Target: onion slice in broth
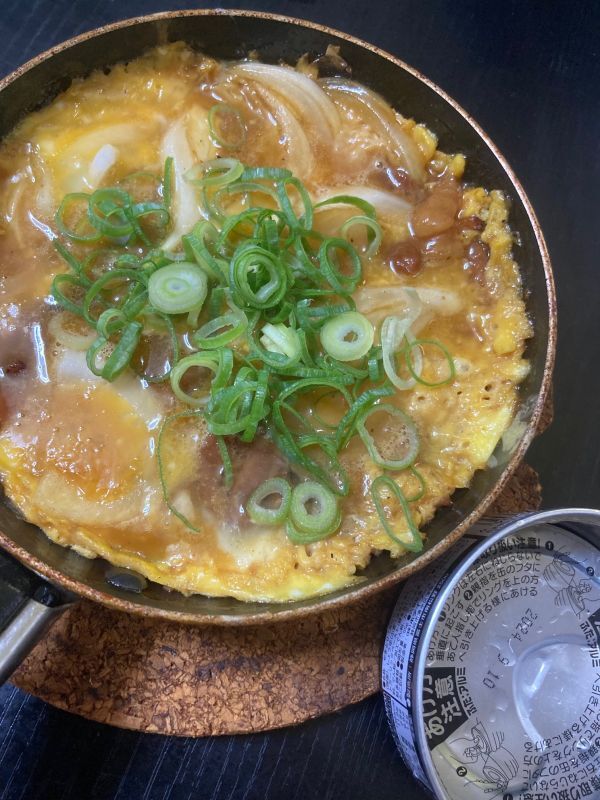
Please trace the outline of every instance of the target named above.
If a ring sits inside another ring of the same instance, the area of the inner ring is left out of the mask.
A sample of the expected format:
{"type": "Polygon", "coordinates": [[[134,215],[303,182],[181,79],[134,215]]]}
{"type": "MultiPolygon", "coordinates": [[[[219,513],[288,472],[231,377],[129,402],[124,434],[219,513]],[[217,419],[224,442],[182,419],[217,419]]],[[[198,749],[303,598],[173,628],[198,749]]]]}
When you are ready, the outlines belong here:
{"type": "Polygon", "coordinates": [[[335,105],[319,85],[309,77],[298,72],[292,68],[251,62],[246,62],[234,68],[233,73],[243,75],[247,78],[263,85],[281,97],[300,119],[302,123],[314,129],[326,146],[336,136],[340,123],[339,113],[335,105]]]}
{"type": "Polygon", "coordinates": [[[417,146],[407,134],[401,130],[397,116],[391,107],[377,95],[360,85],[345,79],[335,78],[320,80],[320,84],[334,102],[348,111],[352,111],[352,105],[361,105],[360,112],[368,110],[370,118],[379,132],[384,134],[387,140],[412,178],[420,182],[424,181],[423,159],[417,146]]]}

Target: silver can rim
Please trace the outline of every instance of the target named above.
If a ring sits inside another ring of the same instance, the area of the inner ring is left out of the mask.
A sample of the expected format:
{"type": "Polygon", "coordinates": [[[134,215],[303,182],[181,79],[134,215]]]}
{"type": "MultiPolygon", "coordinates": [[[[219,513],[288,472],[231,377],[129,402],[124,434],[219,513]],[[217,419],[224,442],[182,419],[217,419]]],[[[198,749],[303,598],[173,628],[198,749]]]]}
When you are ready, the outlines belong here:
{"type": "MultiPolygon", "coordinates": [[[[600,528],[600,510],[588,508],[572,507],[527,513],[507,518],[505,522],[498,522],[499,528],[468,551],[453,571],[448,575],[426,617],[415,655],[411,696],[413,729],[415,736],[417,754],[430,787],[438,800],[450,800],[439,779],[426,740],[422,716],[413,713],[420,708],[420,701],[423,691],[423,684],[427,647],[440,613],[450,593],[475,562],[490,546],[503,539],[535,524],[544,523],[576,522],[589,524],[600,528]]],[[[578,534],[568,531],[573,537],[578,534]]],[[[596,546],[600,549],[600,538],[596,546]]]]}

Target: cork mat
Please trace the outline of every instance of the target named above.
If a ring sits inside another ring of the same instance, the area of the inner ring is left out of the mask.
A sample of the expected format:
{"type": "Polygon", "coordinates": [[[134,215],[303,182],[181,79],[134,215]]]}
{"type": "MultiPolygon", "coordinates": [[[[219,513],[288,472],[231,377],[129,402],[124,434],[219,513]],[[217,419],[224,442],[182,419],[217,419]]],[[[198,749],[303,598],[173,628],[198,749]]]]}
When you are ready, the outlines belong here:
{"type": "MultiPolygon", "coordinates": [[[[59,708],[76,713],[92,720],[146,732],[191,736],[256,732],[302,722],[361,700],[379,689],[381,649],[387,621],[397,593],[397,588],[351,606],[294,622],[243,628],[194,627],[130,616],[84,600],[64,614],[12,677],[12,683],[59,708]]],[[[539,508],[542,489],[534,469],[522,463],[492,510],[500,514],[539,508]]],[[[548,411],[544,425],[551,419],[548,411]]]]}

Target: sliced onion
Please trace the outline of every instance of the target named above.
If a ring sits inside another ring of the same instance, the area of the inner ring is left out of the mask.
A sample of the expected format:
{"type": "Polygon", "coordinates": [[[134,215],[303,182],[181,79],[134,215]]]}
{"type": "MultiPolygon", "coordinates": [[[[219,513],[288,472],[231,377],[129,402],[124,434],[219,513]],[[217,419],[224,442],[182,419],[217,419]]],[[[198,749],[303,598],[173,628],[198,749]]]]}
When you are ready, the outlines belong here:
{"type": "Polygon", "coordinates": [[[61,345],[66,349],[82,352],[86,350],[93,344],[97,337],[96,332],[85,324],[82,320],[69,312],[65,311],[57,314],[53,314],[49,321],[48,328],[49,332],[56,340],[61,345]],[[82,329],[80,333],[68,327],[82,329]],[[71,320],[72,322],[71,326],[68,325],[71,320]]]}
{"type": "MultiPolygon", "coordinates": [[[[396,365],[396,353],[403,348],[406,340],[411,343],[414,339],[411,328],[420,315],[422,306],[420,296],[417,291],[411,288],[403,288],[403,297],[406,304],[406,309],[402,315],[391,315],[386,317],[383,322],[380,335],[384,370],[392,383],[400,390],[404,390],[414,387],[416,380],[415,375],[411,374],[409,378],[402,378],[397,374],[396,365]]],[[[421,351],[417,350],[412,365],[415,373],[419,375],[422,368],[421,351]]]]}
{"type": "Polygon", "coordinates": [[[345,108],[348,96],[370,112],[371,119],[376,123],[378,129],[385,134],[411,176],[416,180],[424,181],[423,159],[417,145],[408,134],[402,130],[394,111],[381,97],[362,86],[347,79],[333,78],[320,81],[321,85],[331,98],[345,108]]]}
{"type": "MultiPolygon", "coordinates": [[[[161,158],[164,162],[169,157],[173,159],[173,182],[171,215],[173,222],[172,232],[162,245],[163,249],[169,250],[178,246],[182,236],[190,231],[202,216],[194,186],[185,180],[184,176],[194,165],[196,161],[189,144],[186,131],[186,122],[184,118],[180,118],[170,126],[163,139],[161,147],[161,158]]],[[[208,125],[205,136],[208,140],[208,125]]]]}
{"type": "Polygon", "coordinates": [[[419,287],[418,291],[404,286],[395,287],[369,287],[361,288],[354,294],[357,310],[366,315],[374,325],[380,322],[386,317],[394,314],[402,316],[410,312],[412,305],[409,293],[414,292],[420,305],[418,314],[411,324],[411,329],[416,335],[435,315],[446,316],[451,316],[459,312],[464,307],[464,302],[457,292],[435,288],[419,287]]]}
{"type": "Polygon", "coordinates": [[[383,217],[397,223],[399,218],[407,223],[413,207],[409,202],[394,193],[374,188],[358,186],[338,187],[328,188],[318,197],[320,201],[340,195],[352,195],[368,202],[375,208],[378,218],[383,217]]]}
{"type": "MultiPolygon", "coordinates": [[[[389,379],[398,390],[407,390],[413,388],[416,382],[416,377],[412,374],[407,378],[403,378],[397,374],[396,355],[398,351],[405,351],[405,339],[409,334],[411,321],[410,317],[401,318],[394,316],[389,316],[384,320],[381,330],[381,342],[384,371],[389,379]]],[[[421,352],[417,350],[413,365],[414,372],[418,375],[423,362],[418,363],[418,356],[421,352]]]]}
{"type": "Polygon", "coordinates": [[[257,85],[256,90],[258,94],[267,105],[270,113],[278,126],[280,134],[280,139],[288,152],[288,159],[286,163],[295,175],[305,180],[310,176],[314,168],[315,159],[311,146],[301,124],[297,118],[287,106],[280,101],[276,94],[270,91],[264,86],[257,85]]]}
{"type": "Polygon", "coordinates": [[[100,183],[106,174],[117,161],[119,151],[115,147],[110,144],[105,144],[96,153],[90,165],[88,174],[89,176],[89,183],[91,188],[96,188],[100,183]]]}
{"type": "Polygon", "coordinates": [[[327,145],[336,134],[340,123],[340,117],[335,105],[319,85],[310,78],[289,67],[276,66],[253,62],[245,62],[235,67],[233,72],[253,79],[279,95],[300,118],[303,123],[316,129],[327,145]]]}

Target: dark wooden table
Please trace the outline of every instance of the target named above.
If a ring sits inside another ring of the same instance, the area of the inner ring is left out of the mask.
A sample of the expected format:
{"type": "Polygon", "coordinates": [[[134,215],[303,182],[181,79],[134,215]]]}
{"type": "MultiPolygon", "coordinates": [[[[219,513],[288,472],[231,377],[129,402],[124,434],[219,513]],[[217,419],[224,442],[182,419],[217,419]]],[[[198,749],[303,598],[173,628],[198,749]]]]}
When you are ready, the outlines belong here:
{"type": "MultiPolygon", "coordinates": [[[[543,477],[545,506],[600,506],[600,427],[598,417],[600,386],[600,6],[596,2],[539,0],[430,0],[426,3],[415,0],[268,0],[244,3],[245,7],[269,10],[319,21],[360,36],[401,57],[433,79],[473,114],[511,162],[534,203],[548,241],[558,284],[560,330],[555,389],[555,426],[531,448],[529,459],[543,477]]],[[[7,685],[0,692],[0,793],[2,800],[159,800],[290,800],[417,799],[425,796],[408,774],[394,748],[379,696],[342,712],[295,728],[265,734],[198,740],[172,739],[111,729],[53,709],[7,685]]],[[[165,9],[166,0],[5,0],[0,17],[0,71],[8,72],[36,53],[72,35],[121,18],[165,9]]],[[[197,3],[177,3],[170,8],[194,7],[197,3]]]]}

